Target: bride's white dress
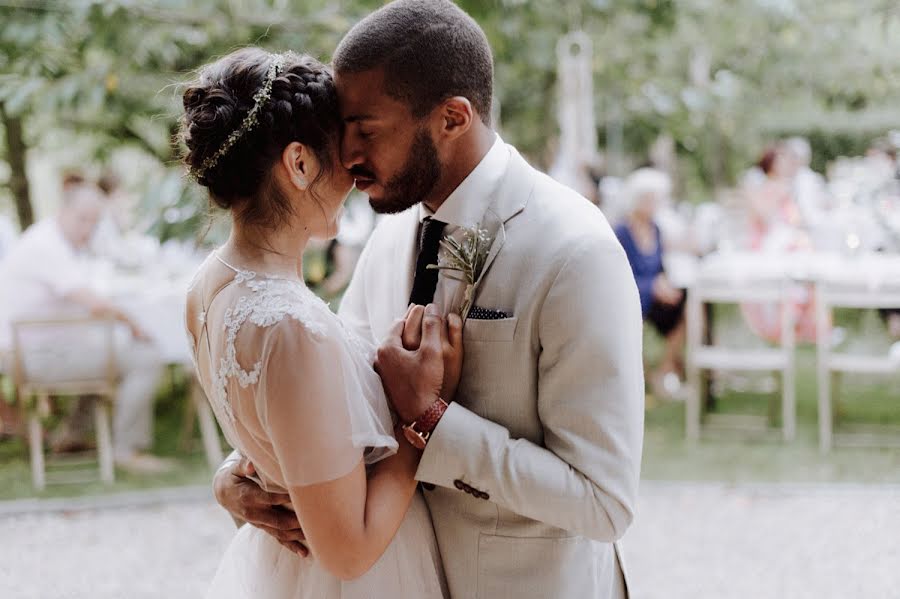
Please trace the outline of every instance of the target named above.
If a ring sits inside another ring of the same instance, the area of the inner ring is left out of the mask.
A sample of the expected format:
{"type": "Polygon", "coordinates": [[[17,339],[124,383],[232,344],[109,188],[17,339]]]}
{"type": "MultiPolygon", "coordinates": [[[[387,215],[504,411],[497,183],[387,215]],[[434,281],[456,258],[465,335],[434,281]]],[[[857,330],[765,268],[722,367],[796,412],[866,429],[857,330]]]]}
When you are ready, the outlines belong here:
{"type": "MultiPolygon", "coordinates": [[[[199,379],[228,442],[254,463],[262,486],[269,491],[284,492],[289,486],[316,484],[347,475],[363,458],[370,465],[393,454],[398,447],[380,379],[372,368],[375,348],[352,331],[316,296],[300,282],[236,269],[214,254],[199,270],[189,293],[187,314],[192,346],[199,379]]],[[[357,580],[344,582],[324,570],[313,556],[301,558],[255,527],[245,525],[236,533],[216,573],[207,597],[218,599],[366,599],[406,597],[439,598],[447,595],[429,512],[418,492],[396,536],[375,566],[357,580]]]]}

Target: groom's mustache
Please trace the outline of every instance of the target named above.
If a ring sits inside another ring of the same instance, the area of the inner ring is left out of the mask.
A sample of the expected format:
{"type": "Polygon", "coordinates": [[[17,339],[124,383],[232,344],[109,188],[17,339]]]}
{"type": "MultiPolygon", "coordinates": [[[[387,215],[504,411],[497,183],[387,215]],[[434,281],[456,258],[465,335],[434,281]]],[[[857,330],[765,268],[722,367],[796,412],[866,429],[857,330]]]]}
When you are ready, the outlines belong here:
{"type": "Polygon", "coordinates": [[[375,180],[376,178],[375,174],[362,167],[358,166],[353,166],[349,171],[354,178],[361,179],[375,180]]]}

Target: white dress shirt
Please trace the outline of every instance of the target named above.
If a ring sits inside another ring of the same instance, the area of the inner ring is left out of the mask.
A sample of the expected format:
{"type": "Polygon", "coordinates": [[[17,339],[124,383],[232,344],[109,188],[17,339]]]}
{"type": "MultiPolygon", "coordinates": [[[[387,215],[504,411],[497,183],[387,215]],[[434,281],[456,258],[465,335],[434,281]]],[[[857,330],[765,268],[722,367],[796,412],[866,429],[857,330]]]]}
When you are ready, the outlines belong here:
{"type": "Polygon", "coordinates": [[[84,261],[64,236],[56,218],[51,218],[37,223],[26,230],[0,265],[0,349],[11,349],[10,323],[15,320],[30,318],[43,318],[85,313],[82,309],[75,308],[66,298],[69,293],[87,285],[87,275],[84,261]]]}
{"type": "MultiPolygon", "coordinates": [[[[486,205],[498,189],[509,164],[510,154],[507,146],[497,134],[491,148],[475,168],[446,199],[436,212],[432,212],[423,202],[418,205],[420,227],[425,218],[430,217],[447,224],[444,230],[444,236],[454,235],[460,227],[471,228],[478,227],[486,205]]],[[[434,302],[445,315],[452,307],[453,300],[456,296],[459,282],[447,277],[441,270],[434,298],[434,302]]]]}

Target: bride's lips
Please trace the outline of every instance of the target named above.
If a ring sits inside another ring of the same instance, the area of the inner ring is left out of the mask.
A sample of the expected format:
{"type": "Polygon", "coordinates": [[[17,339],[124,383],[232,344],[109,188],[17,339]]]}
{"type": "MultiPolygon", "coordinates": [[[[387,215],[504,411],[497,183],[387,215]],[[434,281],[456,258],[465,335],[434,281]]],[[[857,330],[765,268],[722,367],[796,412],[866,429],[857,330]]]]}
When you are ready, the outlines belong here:
{"type": "Polygon", "coordinates": [[[359,191],[363,192],[372,185],[375,183],[374,179],[360,178],[355,178],[355,186],[359,191]]]}

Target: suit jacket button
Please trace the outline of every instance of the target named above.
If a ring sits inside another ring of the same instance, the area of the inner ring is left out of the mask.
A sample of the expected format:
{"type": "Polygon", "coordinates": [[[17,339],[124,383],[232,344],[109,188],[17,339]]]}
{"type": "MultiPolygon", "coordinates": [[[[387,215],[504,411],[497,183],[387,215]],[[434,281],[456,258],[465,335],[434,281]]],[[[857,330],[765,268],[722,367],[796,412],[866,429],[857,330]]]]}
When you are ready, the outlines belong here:
{"type": "Polygon", "coordinates": [[[480,492],[480,493],[479,497],[484,500],[489,500],[490,498],[489,494],[485,492],[480,492]]]}
{"type": "Polygon", "coordinates": [[[459,490],[464,490],[466,486],[462,481],[457,479],[458,480],[454,480],[454,486],[459,490]]]}

